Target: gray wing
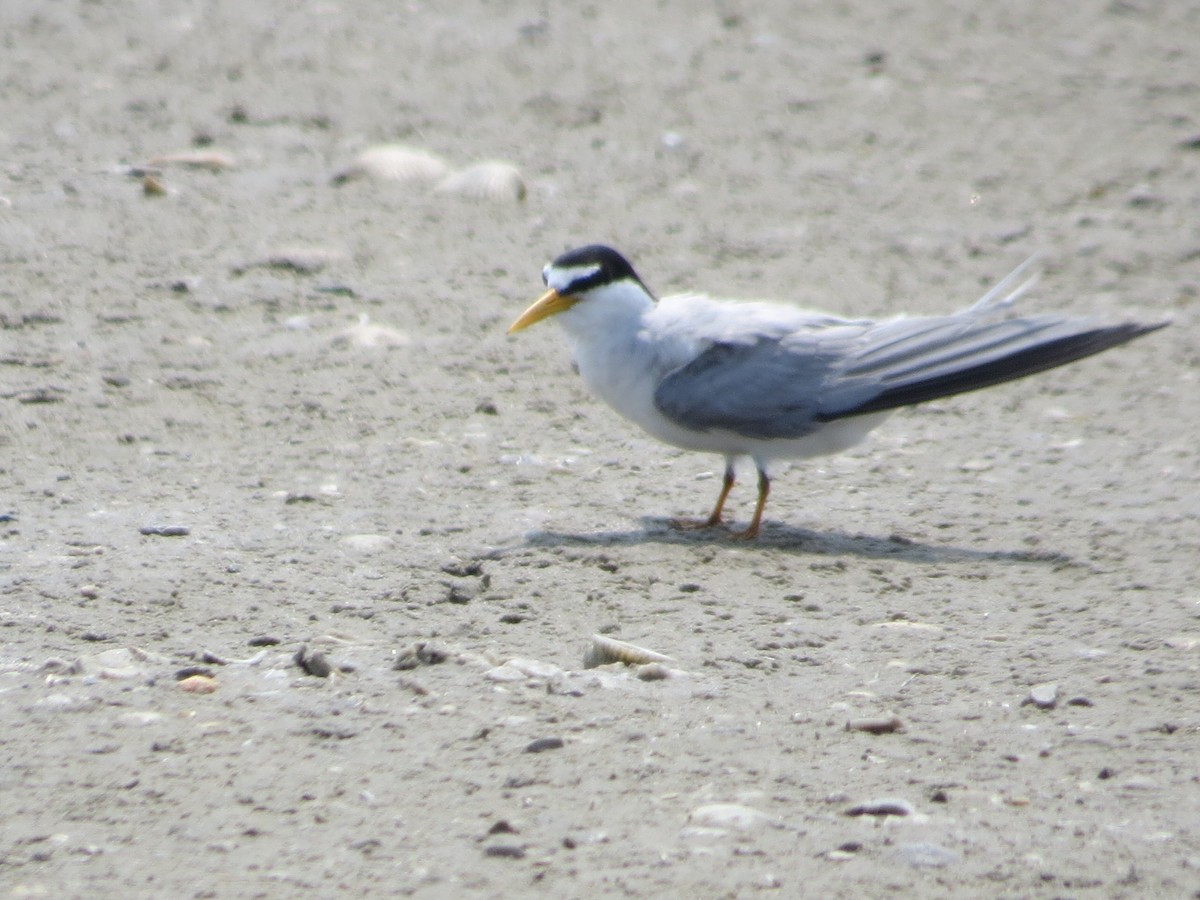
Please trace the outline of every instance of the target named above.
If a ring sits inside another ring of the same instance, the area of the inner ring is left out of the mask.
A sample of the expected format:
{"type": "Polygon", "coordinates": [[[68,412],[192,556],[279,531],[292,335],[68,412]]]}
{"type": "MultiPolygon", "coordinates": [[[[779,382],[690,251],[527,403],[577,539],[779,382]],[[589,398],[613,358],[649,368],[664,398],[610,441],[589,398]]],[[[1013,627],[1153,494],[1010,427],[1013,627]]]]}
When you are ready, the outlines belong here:
{"type": "Polygon", "coordinates": [[[986,387],[1058,366],[1105,350],[1163,326],[1131,323],[1110,327],[1051,315],[999,320],[967,314],[953,316],[895,320],[852,330],[838,329],[762,339],[746,345],[717,343],[662,380],[655,394],[655,404],[665,416],[692,430],[728,430],[750,438],[800,438],[831,420],[885,410],[986,387]]]}
{"type": "Polygon", "coordinates": [[[818,402],[823,386],[832,373],[836,355],[818,350],[815,342],[806,348],[788,348],[780,338],[764,338],[750,344],[716,343],[662,380],[654,394],[655,405],[666,417],[689,429],[698,431],[727,430],[751,438],[768,439],[804,436],[820,427],[818,402]]]}

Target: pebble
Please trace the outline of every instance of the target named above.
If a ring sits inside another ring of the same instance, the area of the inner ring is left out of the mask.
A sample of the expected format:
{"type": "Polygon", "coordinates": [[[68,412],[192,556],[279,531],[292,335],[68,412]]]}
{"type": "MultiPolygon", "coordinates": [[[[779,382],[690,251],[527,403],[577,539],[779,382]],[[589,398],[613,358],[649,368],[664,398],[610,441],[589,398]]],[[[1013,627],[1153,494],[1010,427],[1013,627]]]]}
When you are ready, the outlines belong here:
{"type": "Polygon", "coordinates": [[[215,678],[205,675],[197,674],[184,678],[178,682],[179,689],[189,693],[198,694],[211,694],[218,690],[219,684],[215,678]]]}
{"type": "Polygon", "coordinates": [[[853,719],[846,722],[845,731],[860,731],[878,735],[892,733],[903,730],[903,725],[899,717],[894,716],[887,718],[873,718],[853,719]]]}
{"type": "Polygon", "coordinates": [[[158,526],[156,525],[149,525],[141,527],[139,531],[142,535],[170,537],[185,536],[190,535],[190,529],[188,526],[176,524],[158,526]]]}
{"type": "Polygon", "coordinates": [[[486,846],[484,852],[487,857],[499,858],[520,859],[526,855],[525,849],[522,845],[499,844],[486,846]]]}
{"type": "Polygon", "coordinates": [[[419,641],[400,653],[393,667],[394,670],[410,670],[422,665],[435,665],[446,661],[449,657],[448,651],[436,644],[426,641],[419,641]]]}
{"type": "Polygon", "coordinates": [[[211,678],[213,674],[212,670],[203,666],[188,666],[175,671],[175,677],[177,681],[182,681],[191,677],[199,675],[211,678]]]}
{"type": "Polygon", "coordinates": [[[642,681],[652,681],[665,680],[674,676],[674,671],[661,663],[649,663],[638,667],[636,673],[636,677],[642,681]]]}
{"type": "Polygon", "coordinates": [[[328,678],[333,672],[333,666],[322,651],[309,651],[305,644],[296,653],[293,658],[296,664],[309,675],[321,678],[328,678]]]}
{"type": "Polygon", "coordinates": [[[529,753],[541,753],[549,750],[560,749],[564,747],[564,741],[559,737],[547,737],[535,740],[529,744],[524,748],[524,752],[529,753]]]}
{"type": "Polygon", "coordinates": [[[143,194],[148,197],[152,197],[167,196],[169,192],[161,179],[150,173],[143,174],[142,185],[143,194]]]}
{"type": "Polygon", "coordinates": [[[1034,685],[1026,699],[1022,701],[1022,705],[1034,705],[1041,709],[1054,709],[1057,704],[1058,690],[1056,684],[1049,683],[1034,685]]]}
{"type": "Polygon", "coordinates": [[[915,809],[912,804],[905,800],[896,798],[882,798],[865,801],[855,805],[844,811],[846,816],[861,816],[863,815],[908,817],[915,814],[915,809]]]}

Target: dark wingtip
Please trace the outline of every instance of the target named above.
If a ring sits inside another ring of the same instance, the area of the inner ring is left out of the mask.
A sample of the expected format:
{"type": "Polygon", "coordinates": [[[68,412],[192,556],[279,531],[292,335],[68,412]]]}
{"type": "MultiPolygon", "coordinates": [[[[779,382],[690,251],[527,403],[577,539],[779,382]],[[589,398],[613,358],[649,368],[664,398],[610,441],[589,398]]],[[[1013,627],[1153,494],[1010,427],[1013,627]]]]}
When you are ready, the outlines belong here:
{"type": "Polygon", "coordinates": [[[826,421],[888,410],[972,391],[1031,375],[1089,357],[1166,327],[1170,320],[1151,324],[1129,322],[1118,325],[1099,327],[1052,340],[992,361],[958,371],[885,389],[870,399],[852,408],[821,414],[818,418],[826,421]]]}

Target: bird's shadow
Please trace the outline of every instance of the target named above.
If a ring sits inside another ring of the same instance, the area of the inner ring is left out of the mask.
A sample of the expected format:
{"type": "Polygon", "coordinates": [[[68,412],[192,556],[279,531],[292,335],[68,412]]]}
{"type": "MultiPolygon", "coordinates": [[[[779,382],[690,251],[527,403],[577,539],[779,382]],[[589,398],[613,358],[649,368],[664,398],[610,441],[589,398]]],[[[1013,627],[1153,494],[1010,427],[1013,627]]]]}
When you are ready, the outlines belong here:
{"type": "Polygon", "coordinates": [[[641,528],[583,533],[541,530],[526,534],[524,544],[528,547],[606,547],[657,544],[688,546],[716,545],[761,552],[785,552],[803,556],[858,557],[868,559],[888,559],[913,563],[992,562],[1038,563],[1058,567],[1080,565],[1078,561],[1065,554],[1040,550],[983,550],[951,545],[926,543],[896,534],[885,537],[832,530],[818,531],[776,523],[768,523],[756,539],[746,540],[721,527],[699,530],[682,530],[672,525],[669,519],[643,516],[641,528]]]}

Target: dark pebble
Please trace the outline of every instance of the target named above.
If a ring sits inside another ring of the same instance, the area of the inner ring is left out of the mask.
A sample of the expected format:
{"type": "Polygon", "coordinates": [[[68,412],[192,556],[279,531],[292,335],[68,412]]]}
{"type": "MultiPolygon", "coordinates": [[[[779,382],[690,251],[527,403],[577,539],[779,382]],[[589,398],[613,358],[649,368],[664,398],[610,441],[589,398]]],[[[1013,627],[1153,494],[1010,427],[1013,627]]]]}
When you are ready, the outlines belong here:
{"type": "Polygon", "coordinates": [[[193,676],[215,677],[212,669],[205,666],[187,666],[176,671],[174,676],[178,682],[193,676]]]}
{"type": "Polygon", "coordinates": [[[332,674],[334,668],[322,651],[308,651],[307,646],[302,646],[296,653],[293,658],[296,664],[306,673],[315,677],[326,678],[332,674]]]}
{"type": "Polygon", "coordinates": [[[248,641],[248,645],[252,647],[266,647],[279,645],[283,641],[278,637],[262,635],[253,638],[248,641]]]}
{"type": "Polygon", "coordinates": [[[536,740],[527,745],[524,752],[531,753],[539,753],[550,750],[561,749],[564,745],[564,741],[558,737],[549,737],[536,740]]]}
{"type": "Polygon", "coordinates": [[[485,855],[489,857],[519,859],[525,857],[525,850],[522,846],[516,845],[491,845],[485,848],[485,855]]]}
{"type": "Polygon", "coordinates": [[[166,525],[164,526],[145,526],[139,529],[141,535],[171,537],[190,535],[190,527],[182,525],[166,525]]]}

